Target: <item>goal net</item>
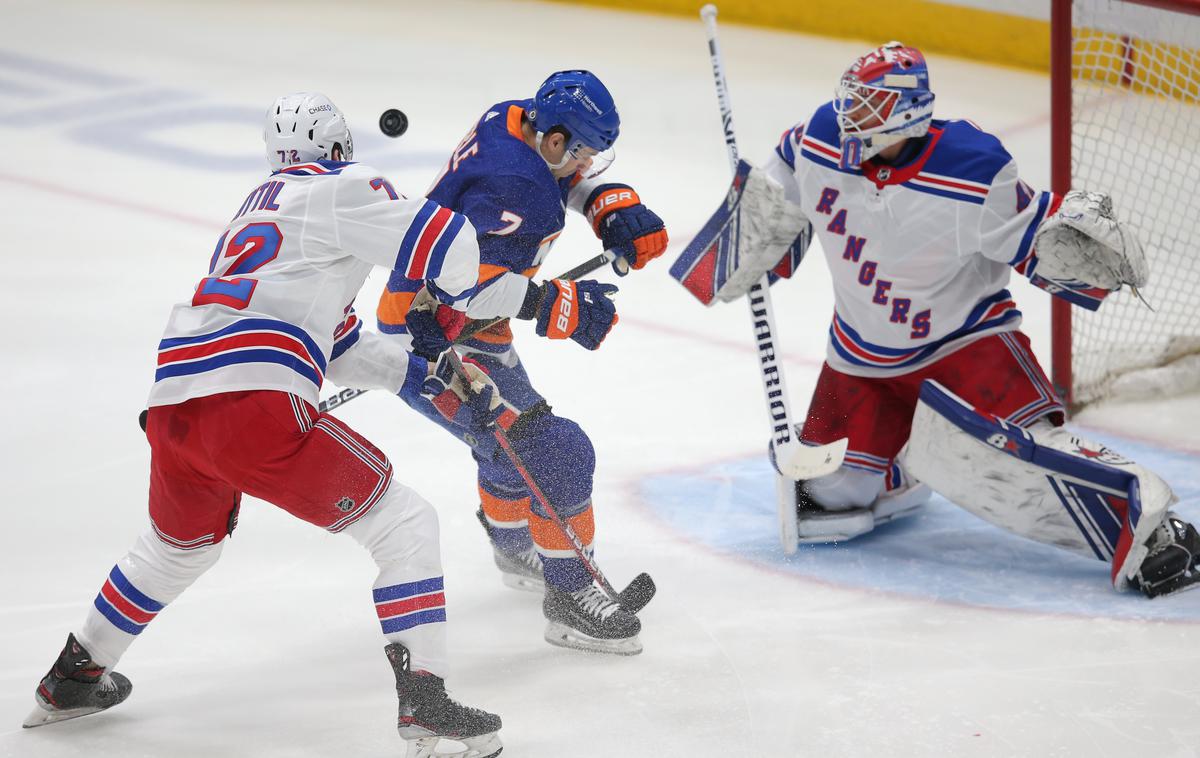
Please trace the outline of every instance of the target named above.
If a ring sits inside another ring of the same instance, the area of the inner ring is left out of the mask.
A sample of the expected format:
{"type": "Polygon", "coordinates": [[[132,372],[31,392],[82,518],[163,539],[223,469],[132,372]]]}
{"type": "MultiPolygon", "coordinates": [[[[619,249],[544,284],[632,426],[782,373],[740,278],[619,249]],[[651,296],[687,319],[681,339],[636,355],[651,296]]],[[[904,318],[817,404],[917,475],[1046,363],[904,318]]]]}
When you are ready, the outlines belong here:
{"type": "Polygon", "coordinates": [[[1174,395],[1200,388],[1200,0],[1054,0],[1052,68],[1053,117],[1052,134],[1053,181],[1055,192],[1075,188],[1112,194],[1118,218],[1130,224],[1144,246],[1152,275],[1142,294],[1150,308],[1126,288],[1109,296],[1097,312],[1054,304],[1054,380],[1074,407],[1107,398],[1174,395]]]}

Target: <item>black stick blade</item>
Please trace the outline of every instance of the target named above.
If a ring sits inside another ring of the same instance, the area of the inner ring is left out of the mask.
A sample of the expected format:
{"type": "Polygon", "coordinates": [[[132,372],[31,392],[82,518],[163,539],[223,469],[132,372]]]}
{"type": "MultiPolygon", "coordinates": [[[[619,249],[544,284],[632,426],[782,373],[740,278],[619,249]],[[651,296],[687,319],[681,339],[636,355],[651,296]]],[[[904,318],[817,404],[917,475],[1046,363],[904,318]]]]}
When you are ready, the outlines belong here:
{"type": "Polygon", "coordinates": [[[618,600],[621,606],[627,611],[635,614],[641,611],[650,601],[656,593],[656,586],[653,580],[647,573],[643,572],[634,578],[625,589],[619,593],[618,600]]]}

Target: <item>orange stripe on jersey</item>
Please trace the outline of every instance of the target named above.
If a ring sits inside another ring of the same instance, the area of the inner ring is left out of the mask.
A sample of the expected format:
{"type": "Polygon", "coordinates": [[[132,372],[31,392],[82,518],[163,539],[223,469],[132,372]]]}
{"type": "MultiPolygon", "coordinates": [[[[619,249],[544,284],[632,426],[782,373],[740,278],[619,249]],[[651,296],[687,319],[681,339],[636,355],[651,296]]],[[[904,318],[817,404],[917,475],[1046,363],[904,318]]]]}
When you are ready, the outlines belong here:
{"type": "Polygon", "coordinates": [[[494,264],[480,264],[479,271],[478,280],[480,284],[491,280],[511,270],[507,267],[494,264]]]}
{"type": "Polygon", "coordinates": [[[531,278],[537,274],[540,269],[540,265],[536,265],[526,269],[521,274],[527,278],[531,278]]]}
{"type": "MultiPolygon", "coordinates": [[[[533,540],[538,547],[547,550],[568,551],[572,549],[572,544],[551,519],[541,517],[532,511],[529,516],[529,527],[533,540]]],[[[585,511],[567,519],[567,523],[572,527],[584,546],[590,545],[593,541],[595,528],[592,508],[590,504],[585,511]]]]}
{"type": "Polygon", "coordinates": [[[411,292],[393,292],[385,290],[381,296],[377,310],[377,319],[382,323],[394,326],[404,325],[406,321],[406,315],[417,293],[411,292]]]}
{"type": "Polygon", "coordinates": [[[482,510],[491,521],[501,523],[524,522],[528,520],[530,513],[530,498],[527,496],[518,500],[511,500],[498,497],[489,493],[480,486],[479,491],[482,510]]]}
{"type": "Polygon", "coordinates": [[[524,136],[522,128],[522,117],[525,111],[519,106],[510,104],[507,116],[507,128],[510,135],[517,139],[524,141],[524,136]]]}
{"type": "Polygon", "coordinates": [[[497,345],[506,345],[511,344],[513,337],[509,321],[507,319],[472,336],[471,339],[490,344],[497,345]]]}

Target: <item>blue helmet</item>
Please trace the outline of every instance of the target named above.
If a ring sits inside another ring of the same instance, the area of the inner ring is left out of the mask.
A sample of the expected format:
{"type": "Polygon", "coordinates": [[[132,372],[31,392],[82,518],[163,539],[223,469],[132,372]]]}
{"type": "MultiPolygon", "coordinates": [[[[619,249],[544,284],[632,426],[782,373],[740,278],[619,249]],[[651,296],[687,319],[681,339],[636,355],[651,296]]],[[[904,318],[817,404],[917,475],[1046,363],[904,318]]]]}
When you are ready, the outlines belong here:
{"type": "Polygon", "coordinates": [[[574,153],[584,146],[603,153],[612,147],[619,135],[620,117],[611,94],[601,81],[593,73],[583,70],[569,70],[554,73],[544,81],[537,91],[528,115],[536,131],[545,134],[558,125],[570,132],[568,150],[574,153]]]}

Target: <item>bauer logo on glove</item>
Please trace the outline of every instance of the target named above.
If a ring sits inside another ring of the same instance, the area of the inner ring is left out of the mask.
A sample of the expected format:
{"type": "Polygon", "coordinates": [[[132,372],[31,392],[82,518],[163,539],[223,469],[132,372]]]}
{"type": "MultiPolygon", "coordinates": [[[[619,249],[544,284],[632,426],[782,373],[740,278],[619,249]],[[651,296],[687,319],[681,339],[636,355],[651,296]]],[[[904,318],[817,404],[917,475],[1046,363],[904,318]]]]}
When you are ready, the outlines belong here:
{"type": "MultiPolygon", "coordinates": [[[[650,261],[659,256],[667,249],[668,237],[662,219],[642,203],[637,193],[629,186],[622,184],[603,184],[594,189],[585,204],[587,218],[606,249],[616,253],[635,269],[641,269],[650,261]]],[[[622,271],[614,262],[614,269],[623,276],[628,271],[622,271]]]]}
{"type": "Polygon", "coordinates": [[[618,290],[617,286],[589,280],[575,281],[556,279],[543,283],[539,288],[540,305],[537,312],[536,330],[539,335],[553,339],[571,339],[591,350],[597,349],[617,322],[616,306],[612,298],[618,290]]]}

